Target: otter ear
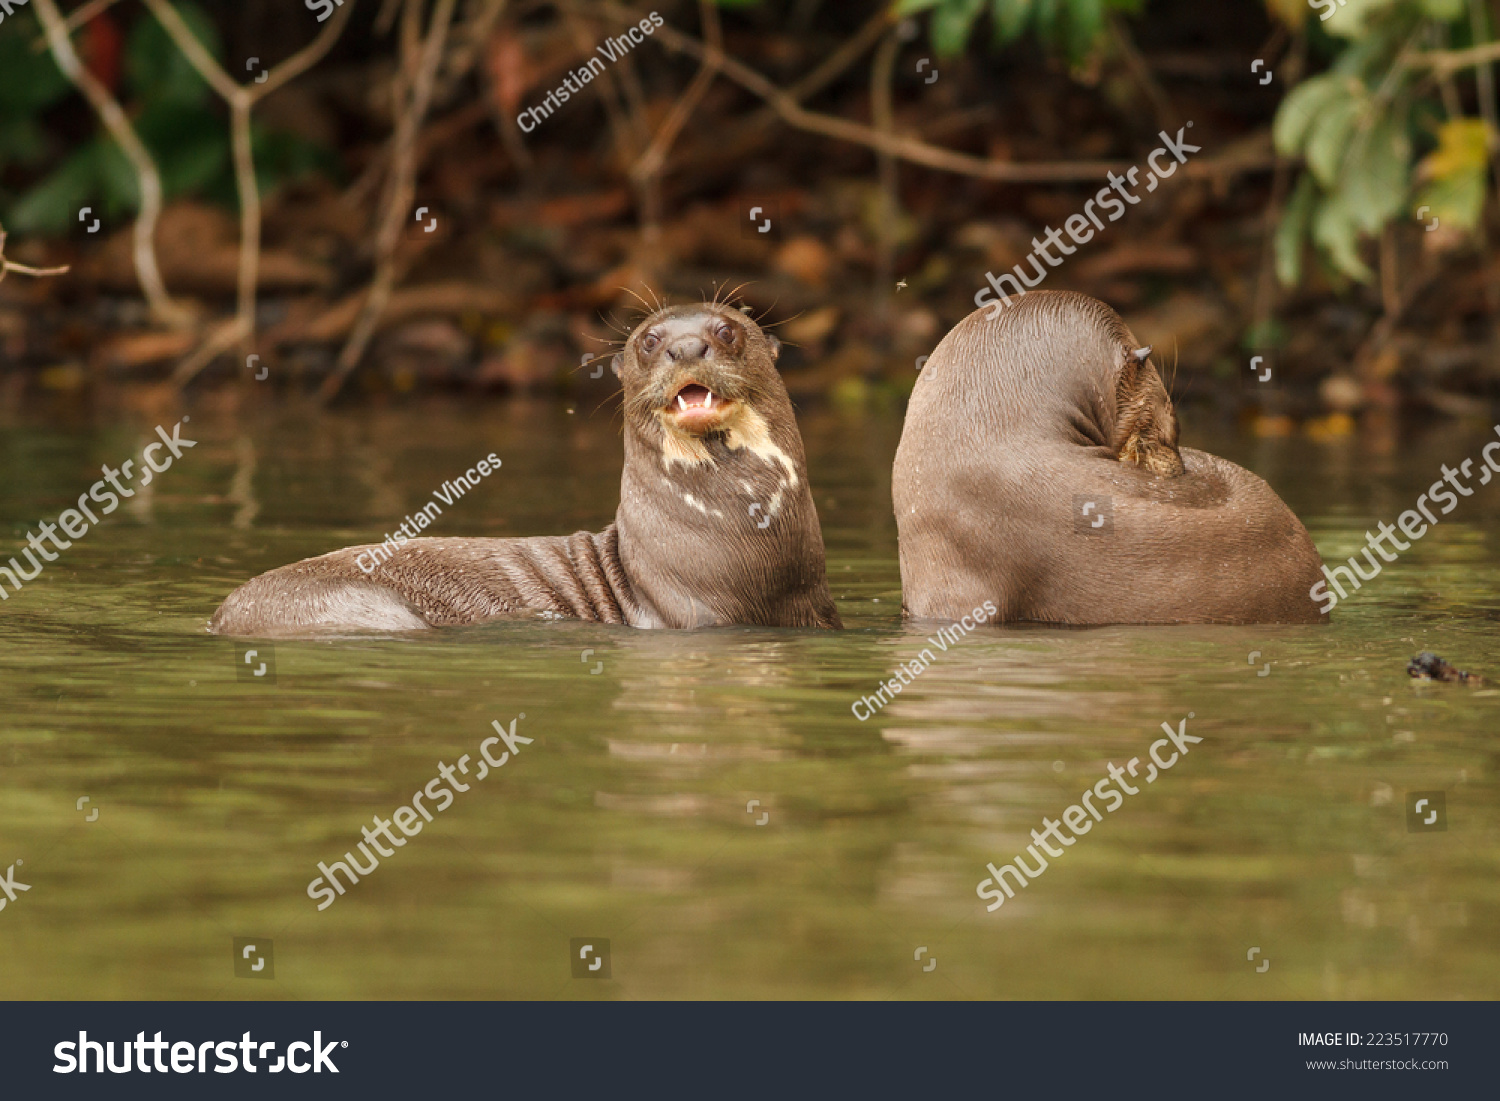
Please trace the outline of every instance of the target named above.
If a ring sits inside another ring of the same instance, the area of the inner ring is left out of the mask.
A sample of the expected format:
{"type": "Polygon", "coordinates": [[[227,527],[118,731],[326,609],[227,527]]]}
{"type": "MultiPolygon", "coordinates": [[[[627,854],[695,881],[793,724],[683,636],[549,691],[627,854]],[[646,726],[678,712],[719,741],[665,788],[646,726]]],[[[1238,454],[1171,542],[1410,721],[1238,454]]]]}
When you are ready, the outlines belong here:
{"type": "Polygon", "coordinates": [[[623,365],[623,357],[622,353],[616,353],[611,361],[611,368],[612,372],[617,378],[620,377],[623,365]]]}
{"type": "Polygon", "coordinates": [[[1159,477],[1176,477],[1185,470],[1176,442],[1178,433],[1177,422],[1169,397],[1156,371],[1147,361],[1151,351],[1150,346],[1126,351],[1116,390],[1117,420],[1115,435],[1115,447],[1120,461],[1135,464],[1159,477]]]}
{"type": "Polygon", "coordinates": [[[764,333],[769,347],[771,357],[774,362],[778,360],[781,348],[781,344],[777,337],[769,333],[764,333]]]}

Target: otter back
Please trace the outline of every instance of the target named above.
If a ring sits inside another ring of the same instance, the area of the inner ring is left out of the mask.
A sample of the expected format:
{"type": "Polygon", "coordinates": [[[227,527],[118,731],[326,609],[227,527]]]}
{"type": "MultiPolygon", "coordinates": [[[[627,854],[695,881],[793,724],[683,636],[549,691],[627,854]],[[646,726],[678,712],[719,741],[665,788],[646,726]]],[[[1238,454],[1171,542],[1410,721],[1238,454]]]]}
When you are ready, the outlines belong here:
{"type": "Polygon", "coordinates": [[[1000,608],[999,620],[1068,624],[1314,622],[1324,618],[1307,590],[1321,578],[1321,561],[1303,525],[1263,480],[1216,455],[1178,447],[1176,415],[1158,373],[1119,316],[1099,301],[1071,292],[1033,292],[992,320],[979,310],[956,325],[928,359],[911,397],[893,472],[893,500],[898,527],[904,610],[913,617],[958,618],[987,598],[1000,608]]]}

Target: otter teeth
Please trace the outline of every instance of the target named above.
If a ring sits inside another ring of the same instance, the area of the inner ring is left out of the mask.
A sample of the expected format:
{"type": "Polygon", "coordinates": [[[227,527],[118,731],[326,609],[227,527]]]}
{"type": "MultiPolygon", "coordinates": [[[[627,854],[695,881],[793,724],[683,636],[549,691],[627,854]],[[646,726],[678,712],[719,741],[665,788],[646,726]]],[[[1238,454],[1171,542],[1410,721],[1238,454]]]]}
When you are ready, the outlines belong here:
{"type": "MultiPolygon", "coordinates": [[[[699,408],[712,408],[714,400],[713,393],[705,388],[705,398],[695,407],[699,408]]],[[[685,411],[696,406],[689,405],[680,392],[676,398],[680,410],[685,411]]]]}

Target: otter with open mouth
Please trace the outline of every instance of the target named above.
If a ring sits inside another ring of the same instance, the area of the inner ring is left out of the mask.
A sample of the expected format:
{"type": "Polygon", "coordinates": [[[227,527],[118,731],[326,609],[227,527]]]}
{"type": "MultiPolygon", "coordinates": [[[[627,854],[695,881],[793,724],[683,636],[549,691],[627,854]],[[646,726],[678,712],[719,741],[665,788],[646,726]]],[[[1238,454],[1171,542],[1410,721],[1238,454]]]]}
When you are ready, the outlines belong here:
{"type": "Polygon", "coordinates": [[[271,636],[334,630],[405,630],[474,623],[500,617],[551,615],[649,628],[688,628],[722,625],[841,628],[828,587],[821,530],[808,483],[803,447],[789,398],[775,367],[780,343],[742,312],[729,306],[701,304],[658,309],[637,326],[611,364],[624,390],[624,466],[616,520],[601,532],[525,538],[416,538],[378,556],[382,563],[368,575],[357,561],[374,546],[351,547],[270,571],[242,585],[227,597],[208,624],[211,632],[224,635],[271,636]]]}
{"type": "Polygon", "coordinates": [[[1314,623],[1328,620],[1308,590],[1322,578],[1320,558],[1303,524],[1263,480],[1218,456],[1178,446],[1178,424],[1169,396],[1152,362],[1116,312],[1094,298],[1071,292],[1032,291],[991,321],[979,310],[955,325],[929,357],[911,396],[892,475],[905,613],[915,617],[959,619],[989,599],[999,606],[998,620],[1065,624],[1314,623]]]}

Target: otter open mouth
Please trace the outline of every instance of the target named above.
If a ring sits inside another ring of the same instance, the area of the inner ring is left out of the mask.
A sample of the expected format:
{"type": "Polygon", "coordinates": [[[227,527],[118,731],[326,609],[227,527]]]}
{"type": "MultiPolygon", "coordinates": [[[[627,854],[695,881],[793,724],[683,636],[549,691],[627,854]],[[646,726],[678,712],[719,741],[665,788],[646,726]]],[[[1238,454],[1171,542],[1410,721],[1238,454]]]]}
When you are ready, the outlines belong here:
{"type": "Polygon", "coordinates": [[[667,406],[666,412],[680,428],[697,434],[713,429],[721,422],[728,408],[733,404],[732,400],[720,396],[698,383],[690,382],[679,389],[667,406]]]}

